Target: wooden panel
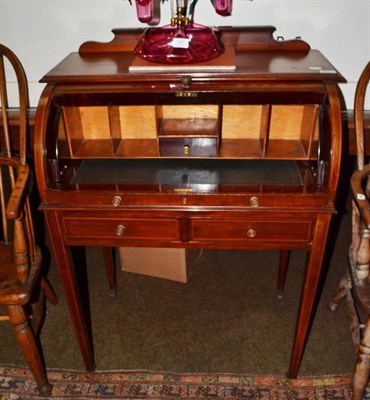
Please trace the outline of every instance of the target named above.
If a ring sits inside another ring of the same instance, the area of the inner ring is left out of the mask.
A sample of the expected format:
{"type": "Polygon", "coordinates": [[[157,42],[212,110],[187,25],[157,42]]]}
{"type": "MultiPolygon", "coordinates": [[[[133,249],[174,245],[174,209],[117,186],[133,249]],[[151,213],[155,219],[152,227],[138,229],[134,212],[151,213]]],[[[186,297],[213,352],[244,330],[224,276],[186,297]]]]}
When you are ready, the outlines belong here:
{"type": "MultiPolygon", "coordinates": [[[[274,26],[248,27],[240,27],[222,26],[218,29],[221,31],[224,45],[238,46],[240,48],[254,50],[274,50],[287,51],[291,50],[302,51],[308,51],[310,48],[309,44],[299,39],[287,40],[276,40],[273,35],[276,29],[274,26]]],[[[113,29],[114,37],[110,42],[99,42],[89,41],[82,44],[79,49],[79,54],[106,52],[132,52],[143,33],[143,28],[128,29],[113,29]]]]}
{"type": "Polygon", "coordinates": [[[219,154],[220,157],[229,158],[260,158],[262,155],[262,144],[260,140],[256,139],[222,139],[219,154]]]}
{"type": "MultiPolygon", "coordinates": [[[[88,153],[90,158],[102,155],[108,156],[112,156],[112,140],[111,140],[108,110],[106,107],[62,107],[64,127],[68,145],[69,153],[72,157],[85,157],[88,153]]],[[[66,154],[65,145],[61,137],[61,149],[66,154]]],[[[63,130],[59,129],[59,134],[63,135],[63,130]]]]}
{"type": "Polygon", "coordinates": [[[317,153],[313,150],[318,148],[316,139],[316,146],[312,147],[313,140],[318,138],[318,105],[286,106],[282,106],[276,105],[272,106],[270,123],[267,142],[266,152],[266,156],[283,158],[288,157],[296,158],[317,157],[317,153]]]}
{"type": "Polygon", "coordinates": [[[134,158],[139,157],[157,157],[159,154],[158,147],[158,143],[157,139],[152,139],[122,139],[119,144],[116,150],[115,157],[130,157],[134,158]]]}
{"type": "Polygon", "coordinates": [[[115,153],[120,142],[121,138],[121,126],[119,112],[119,107],[115,106],[109,106],[108,109],[109,123],[113,149],[113,153],[115,153]]]}
{"type": "Polygon", "coordinates": [[[108,107],[80,107],[79,110],[83,135],[84,139],[109,139],[111,138],[109,118],[108,111],[108,107]]]}
{"type": "Polygon", "coordinates": [[[223,106],[222,127],[222,139],[245,139],[260,138],[261,130],[263,127],[263,116],[264,106],[260,105],[230,105],[223,106]]]}
{"type": "Polygon", "coordinates": [[[78,109],[69,107],[62,107],[62,114],[66,137],[67,137],[67,142],[68,152],[73,158],[74,153],[84,138],[81,121],[80,115],[78,109]]]}
{"type": "Polygon", "coordinates": [[[120,106],[119,109],[119,113],[121,129],[121,137],[128,139],[136,139],[140,138],[153,139],[157,137],[157,131],[155,110],[155,106],[120,106]]]}
{"type": "Polygon", "coordinates": [[[294,105],[285,106],[280,106],[276,105],[272,106],[270,127],[269,130],[269,139],[278,139],[295,140],[305,138],[312,135],[315,126],[317,113],[316,114],[317,105],[293,106],[294,105]]]}
{"type": "Polygon", "coordinates": [[[276,139],[272,139],[274,140],[269,140],[265,156],[266,158],[289,159],[307,159],[307,152],[300,140],[292,140],[276,139]]]}
{"type": "Polygon", "coordinates": [[[229,105],[223,106],[222,125],[222,134],[220,150],[220,156],[228,158],[251,158],[264,156],[270,106],[266,105],[229,105]]]}
{"type": "Polygon", "coordinates": [[[63,122],[63,121],[62,117],[59,121],[58,128],[58,154],[60,158],[70,157],[73,155],[70,153],[70,149],[68,143],[67,136],[66,138],[65,126],[63,122]]]}
{"type": "Polygon", "coordinates": [[[161,120],[159,131],[159,137],[164,136],[168,137],[171,136],[175,137],[180,136],[196,137],[200,136],[204,137],[205,136],[216,137],[218,132],[218,119],[202,118],[166,118],[161,120]]]}
{"type": "Polygon", "coordinates": [[[318,138],[318,105],[307,105],[303,106],[302,118],[301,123],[301,141],[311,141],[311,138],[318,138]]]}
{"type": "Polygon", "coordinates": [[[75,149],[73,157],[76,158],[108,158],[113,157],[113,150],[112,139],[108,138],[109,139],[104,139],[84,140],[80,142],[78,146],[74,145],[75,149]]]}
{"type": "Polygon", "coordinates": [[[186,105],[182,106],[174,105],[167,105],[163,106],[158,106],[158,116],[161,118],[218,118],[218,105],[192,105],[190,106],[186,105]]]}

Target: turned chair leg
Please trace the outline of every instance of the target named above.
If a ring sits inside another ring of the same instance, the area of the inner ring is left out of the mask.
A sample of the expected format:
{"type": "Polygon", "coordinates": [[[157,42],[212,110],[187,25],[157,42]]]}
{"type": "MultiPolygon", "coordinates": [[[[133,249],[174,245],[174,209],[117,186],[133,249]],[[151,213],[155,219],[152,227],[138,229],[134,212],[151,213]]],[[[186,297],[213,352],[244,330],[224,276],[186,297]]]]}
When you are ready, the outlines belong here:
{"type": "Polygon", "coordinates": [[[52,385],[48,382],[44,365],[34,334],[28,322],[27,316],[22,306],[8,306],[7,309],[10,321],[15,329],[16,337],[25,358],[36,381],[38,390],[41,395],[46,397],[50,395],[52,390],[52,385]]]}
{"type": "Polygon", "coordinates": [[[363,398],[366,387],[369,381],[370,369],[370,316],[367,320],[362,340],[358,349],[357,358],[353,379],[353,400],[360,400],[363,398]]]}
{"type": "Polygon", "coordinates": [[[290,250],[280,250],[279,261],[279,268],[277,286],[277,295],[279,299],[283,298],[284,289],[286,278],[289,261],[290,255],[290,250]]]}
{"type": "Polygon", "coordinates": [[[51,304],[55,305],[58,303],[58,299],[54,291],[49,283],[46,278],[43,277],[41,280],[41,286],[43,289],[46,297],[51,304]]]}
{"type": "Polygon", "coordinates": [[[38,335],[42,325],[43,325],[46,313],[45,311],[46,303],[45,299],[47,299],[51,304],[56,305],[58,301],[57,297],[54,291],[46,279],[42,276],[40,283],[40,291],[37,298],[35,302],[31,304],[32,308],[32,315],[31,326],[34,332],[34,335],[37,336],[38,335]]]}
{"type": "Polygon", "coordinates": [[[338,287],[337,291],[334,297],[330,300],[328,304],[328,308],[332,311],[335,311],[338,307],[338,306],[342,299],[346,296],[347,292],[351,289],[351,285],[350,272],[348,269],[340,281],[338,287]]]}
{"type": "Polygon", "coordinates": [[[110,297],[112,298],[116,295],[117,287],[117,281],[115,264],[114,259],[114,248],[110,247],[103,247],[103,251],[105,264],[110,290],[110,297]]]}

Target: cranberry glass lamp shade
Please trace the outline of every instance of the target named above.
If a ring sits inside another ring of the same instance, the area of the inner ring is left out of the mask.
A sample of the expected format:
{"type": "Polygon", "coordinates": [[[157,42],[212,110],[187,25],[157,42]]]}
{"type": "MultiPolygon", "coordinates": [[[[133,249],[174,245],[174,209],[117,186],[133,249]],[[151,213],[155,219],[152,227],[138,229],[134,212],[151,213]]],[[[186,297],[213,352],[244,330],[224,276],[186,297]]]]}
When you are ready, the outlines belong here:
{"type": "Polygon", "coordinates": [[[139,21],[145,23],[149,23],[153,18],[153,13],[154,9],[152,0],[136,0],[136,6],[137,16],[139,21]]]}
{"type": "Polygon", "coordinates": [[[219,15],[226,16],[231,14],[232,10],[232,0],[214,0],[214,7],[216,11],[219,15]]]}

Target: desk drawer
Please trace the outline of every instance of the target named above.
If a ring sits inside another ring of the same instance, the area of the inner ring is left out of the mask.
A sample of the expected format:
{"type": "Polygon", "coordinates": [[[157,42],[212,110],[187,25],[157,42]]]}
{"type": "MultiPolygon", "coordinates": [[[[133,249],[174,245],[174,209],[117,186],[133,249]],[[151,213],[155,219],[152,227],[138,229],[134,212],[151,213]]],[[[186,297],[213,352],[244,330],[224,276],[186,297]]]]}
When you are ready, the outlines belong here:
{"type": "Polygon", "coordinates": [[[162,156],[192,157],[213,157],[217,155],[217,138],[198,138],[182,137],[180,138],[159,138],[160,154],[162,156]]]}
{"type": "Polygon", "coordinates": [[[191,219],[191,241],[262,241],[283,242],[285,241],[306,243],[310,241],[312,236],[312,230],[313,220],[290,220],[282,219],[260,220],[256,219],[238,220],[217,220],[191,219]]]}
{"type": "Polygon", "coordinates": [[[147,219],[143,218],[82,218],[64,217],[63,222],[64,234],[67,239],[71,239],[82,238],[86,239],[91,238],[103,238],[107,239],[111,238],[123,240],[154,240],[152,241],[161,240],[179,240],[180,236],[180,222],[176,219],[171,219],[163,218],[159,219],[151,218],[147,219]]]}

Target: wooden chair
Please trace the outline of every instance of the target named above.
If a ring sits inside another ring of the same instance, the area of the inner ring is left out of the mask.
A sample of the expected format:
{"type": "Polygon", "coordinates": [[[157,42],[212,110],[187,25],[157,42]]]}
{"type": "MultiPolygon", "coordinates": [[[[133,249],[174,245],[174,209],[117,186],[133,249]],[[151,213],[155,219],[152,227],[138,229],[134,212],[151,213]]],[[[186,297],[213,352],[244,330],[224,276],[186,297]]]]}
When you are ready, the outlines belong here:
{"type": "Polygon", "coordinates": [[[332,310],[336,309],[341,299],[346,297],[349,309],[350,328],[353,340],[357,348],[357,360],[353,377],[353,400],[359,400],[363,398],[370,374],[370,240],[370,164],[365,165],[364,142],[364,110],[365,96],[370,77],[370,61],[363,71],[358,82],[355,97],[354,110],[355,126],[357,146],[357,169],[351,177],[351,189],[353,198],[352,205],[352,238],[349,253],[349,262],[350,266],[346,274],[341,280],[337,294],[329,306],[332,310]],[[359,313],[368,319],[364,325],[360,323],[359,313]]]}
{"type": "Polygon", "coordinates": [[[42,258],[40,249],[36,246],[30,204],[27,191],[28,187],[29,168],[26,162],[26,140],[28,101],[28,90],[26,77],[20,61],[11,50],[0,44],[0,101],[3,125],[1,140],[0,173],[0,206],[1,210],[0,265],[0,304],[6,311],[6,315],[0,316],[0,321],[9,321],[13,324],[17,340],[36,381],[39,393],[44,396],[48,396],[51,392],[52,387],[47,378],[41,350],[39,346],[37,336],[45,314],[44,309],[45,297],[53,304],[57,304],[57,298],[46,280],[42,275],[42,258]],[[12,147],[12,142],[10,134],[9,111],[5,72],[9,68],[13,68],[17,79],[19,96],[19,154],[15,157],[12,147]]]}

